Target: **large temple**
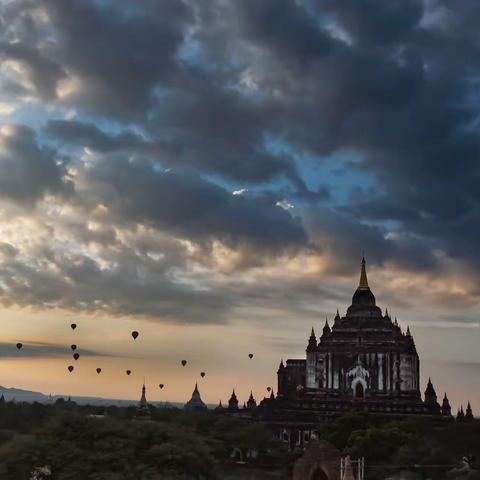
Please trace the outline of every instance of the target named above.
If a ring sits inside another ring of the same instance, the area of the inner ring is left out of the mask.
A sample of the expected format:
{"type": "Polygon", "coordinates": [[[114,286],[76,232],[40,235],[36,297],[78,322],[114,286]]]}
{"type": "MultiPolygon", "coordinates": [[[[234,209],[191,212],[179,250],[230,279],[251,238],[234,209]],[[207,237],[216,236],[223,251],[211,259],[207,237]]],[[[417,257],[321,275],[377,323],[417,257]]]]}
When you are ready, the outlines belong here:
{"type": "MultiPolygon", "coordinates": [[[[234,389],[226,406],[220,402],[215,411],[222,414],[232,415],[246,419],[255,419],[269,425],[279,439],[289,444],[290,449],[304,448],[310,441],[318,439],[325,420],[353,412],[362,412],[389,417],[421,415],[444,421],[454,421],[446,392],[440,405],[430,377],[427,382],[423,398],[421,394],[420,363],[412,334],[409,328],[403,331],[396,319],[392,320],[386,309],[384,314],[376,304],[376,299],[368,284],[365,259],[362,259],[359,284],[345,315],[341,316],[338,311],[331,326],[326,320],[321,336],[317,339],[313,327],[306,348],[306,358],[281,361],[277,372],[278,380],[277,396],[273,391],[257,405],[252,393],[243,408],[239,408],[239,402],[234,389]]],[[[459,408],[456,419],[459,423],[475,421],[471,406],[469,402],[466,409],[459,408]]]]}
{"type": "MultiPolygon", "coordinates": [[[[317,339],[313,327],[306,348],[306,358],[281,361],[277,374],[278,378],[277,396],[271,388],[270,395],[257,405],[252,393],[241,409],[234,389],[226,406],[220,402],[215,411],[221,414],[233,415],[245,419],[254,419],[269,425],[279,439],[289,444],[290,449],[304,449],[309,442],[318,439],[325,420],[354,412],[362,412],[389,417],[417,415],[426,416],[439,421],[454,421],[446,392],[440,405],[434,387],[429,377],[422,399],[421,391],[420,364],[413,337],[409,328],[403,331],[396,319],[392,320],[386,309],[384,314],[376,304],[376,299],[368,284],[365,259],[362,259],[359,284],[345,315],[341,316],[338,311],[331,326],[326,320],[321,336],[317,339]]],[[[475,419],[469,402],[465,411],[460,407],[456,417],[457,422],[471,422],[475,419]]]]}
{"type": "Polygon", "coordinates": [[[420,362],[410,328],[403,332],[396,319],[392,320],[386,309],[384,314],[376,304],[376,299],[368,284],[365,258],[362,260],[359,284],[345,315],[341,316],[338,311],[331,326],[326,320],[321,336],[317,339],[313,327],[306,349],[306,358],[281,361],[277,374],[278,378],[277,394],[260,402],[258,414],[262,420],[277,427],[280,438],[291,443],[292,447],[310,439],[322,420],[353,411],[359,411],[387,415],[425,415],[451,419],[451,409],[446,393],[440,406],[432,383],[429,378],[423,398],[420,389],[420,362]]]}

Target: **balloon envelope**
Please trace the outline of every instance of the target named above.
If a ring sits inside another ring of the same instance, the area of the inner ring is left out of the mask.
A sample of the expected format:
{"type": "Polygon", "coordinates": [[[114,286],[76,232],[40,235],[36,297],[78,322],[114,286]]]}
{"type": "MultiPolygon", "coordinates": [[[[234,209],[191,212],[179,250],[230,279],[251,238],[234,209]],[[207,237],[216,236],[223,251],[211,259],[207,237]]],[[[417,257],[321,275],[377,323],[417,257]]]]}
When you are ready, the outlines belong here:
{"type": "Polygon", "coordinates": [[[23,344],[19,342],[19,343],[16,344],[17,349],[18,349],[20,350],[23,346],[23,344]]]}
{"type": "Polygon", "coordinates": [[[188,363],[187,362],[186,360],[182,360],[181,362],[182,366],[184,366],[188,363]]]}
{"type": "Polygon", "coordinates": [[[132,331],[132,333],[131,334],[134,340],[139,336],[139,333],[136,331],[132,331]]]}
{"type": "Polygon", "coordinates": [[[250,359],[252,359],[254,355],[251,353],[248,355],[250,359]]]}
{"type": "Polygon", "coordinates": [[[159,388],[162,389],[164,388],[164,384],[160,383],[162,384],[159,384],[159,388]]]}
{"type": "Polygon", "coordinates": [[[204,378],[206,374],[204,373],[206,372],[201,372],[201,374],[200,374],[202,378],[204,378]]]}
{"type": "Polygon", "coordinates": [[[77,326],[75,323],[72,323],[71,326],[72,330],[75,330],[77,326]]]}
{"type": "Polygon", "coordinates": [[[100,374],[102,370],[101,368],[96,368],[97,375],[98,374],[100,374]]]}
{"type": "Polygon", "coordinates": [[[77,349],[77,345],[73,344],[71,346],[71,350],[74,351],[77,349]]]}
{"type": "Polygon", "coordinates": [[[69,372],[72,372],[74,369],[75,368],[71,365],[69,366],[68,367],[69,372]]]}
{"type": "Polygon", "coordinates": [[[73,356],[74,359],[77,360],[79,360],[77,359],[81,356],[77,353],[74,353],[73,356]]]}
{"type": "Polygon", "coordinates": [[[271,391],[271,387],[267,387],[267,391],[270,392],[271,391]]]}
{"type": "Polygon", "coordinates": [[[126,370],[126,374],[129,375],[131,374],[131,370],[126,370]]]}

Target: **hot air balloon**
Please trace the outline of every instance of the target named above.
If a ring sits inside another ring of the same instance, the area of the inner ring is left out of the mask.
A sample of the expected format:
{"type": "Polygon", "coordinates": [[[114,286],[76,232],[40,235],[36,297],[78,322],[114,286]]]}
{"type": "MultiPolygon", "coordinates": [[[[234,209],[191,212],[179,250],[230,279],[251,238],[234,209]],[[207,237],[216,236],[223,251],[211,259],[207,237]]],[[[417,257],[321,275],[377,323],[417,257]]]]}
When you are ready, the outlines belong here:
{"type": "Polygon", "coordinates": [[[271,391],[271,387],[267,387],[267,391],[270,392],[271,391]]]}
{"type": "Polygon", "coordinates": [[[251,359],[252,359],[254,355],[252,354],[254,353],[251,353],[247,356],[251,359]]]}
{"type": "Polygon", "coordinates": [[[187,363],[187,361],[186,360],[182,360],[181,362],[182,366],[184,366],[185,367],[187,363]]]}
{"type": "Polygon", "coordinates": [[[69,372],[72,372],[74,369],[75,368],[71,365],[69,366],[68,367],[69,372]]]}
{"type": "Polygon", "coordinates": [[[96,368],[97,375],[98,374],[100,374],[102,370],[101,368],[96,368]]]}
{"type": "Polygon", "coordinates": [[[126,374],[129,375],[132,373],[131,370],[126,370],[126,374]]]}
{"type": "Polygon", "coordinates": [[[206,374],[204,373],[206,372],[201,372],[200,374],[202,378],[204,378],[206,374]]]}
{"type": "Polygon", "coordinates": [[[139,336],[139,332],[135,331],[131,331],[133,332],[131,334],[134,340],[139,336]]]}
{"type": "Polygon", "coordinates": [[[160,385],[159,383],[159,388],[162,389],[164,388],[164,384],[162,382],[160,385]]]}
{"type": "Polygon", "coordinates": [[[71,325],[71,329],[74,330],[77,328],[77,324],[73,323],[71,325]]]}
{"type": "Polygon", "coordinates": [[[20,350],[23,346],[23,344],[19,342],[19,343],[16,344],[17,349],[20,350]]]}
{"type": "Polygon", "coordinates": [[[79,353],[74,353],[73,356],[74,360],[79,360],[77,359],[81,356],[80,355],[79,353]]]}
{"type": "Polygon", "coordinates": [[[77,345],[73,344],[71,346],[71,350],[74,351],[77,349],[77,345]]]}

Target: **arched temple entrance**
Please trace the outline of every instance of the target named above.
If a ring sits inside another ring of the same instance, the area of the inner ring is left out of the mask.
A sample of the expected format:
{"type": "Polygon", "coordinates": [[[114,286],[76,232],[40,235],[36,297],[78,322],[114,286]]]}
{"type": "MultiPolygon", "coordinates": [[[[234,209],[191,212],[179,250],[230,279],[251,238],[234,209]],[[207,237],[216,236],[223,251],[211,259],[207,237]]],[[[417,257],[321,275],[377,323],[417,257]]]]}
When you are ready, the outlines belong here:
{"type": "Polygon", "coordinates": [[[304,455],[296,461],[293,470],[293,480],[338,480],[340,473],[340,460],[341,456],[339,451],[332,445],[324,441],[319,441],[309,445],[305,451],[304,455]]]}
{"type": "Polygon", "coordinates": [[[364,388],[361,382],[358,382],[355,387],[355,398],[359,399],[363,399],[364,397],[364,388]]]}
{"type": "Polygon", "coordinates": [[[310,476],[309,480],[328,480],[328,478],[326,474],[321,468],[316,468],[318,469],[314,470],[310,476]]]}

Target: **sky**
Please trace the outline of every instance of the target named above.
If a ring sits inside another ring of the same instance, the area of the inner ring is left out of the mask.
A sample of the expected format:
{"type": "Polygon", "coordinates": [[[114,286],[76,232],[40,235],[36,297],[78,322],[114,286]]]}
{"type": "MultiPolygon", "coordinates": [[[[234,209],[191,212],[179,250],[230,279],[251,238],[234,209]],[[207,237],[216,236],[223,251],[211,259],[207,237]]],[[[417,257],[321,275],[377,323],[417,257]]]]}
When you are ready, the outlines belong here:
{"type": "Polygon", "coordinates": [[[479,114],[480,110],[480,5],[478,0],[455,2],[444,0],[194,0],[0,0],[0,384],[50,393],[137,399],[145,377],[150,400],[187,401],[197,380],[203,399],[210,402],[226,401],[234,386],[241,402],[252,392],[259,401],[275,383],[280,358],[303,358],[312,325],[318,332],[338,308],[344,315],[357,284],[362,253],[366,255],[370,285],[380,305],[413,333],[421,361],[422,392],[430,375],[440,397],[446,390],[454,408],[469,401],[480,410],[480,286],[480,162],[479,114]],[[82,357],[75,363],[68,346],[75,342],[82,357]]]}

